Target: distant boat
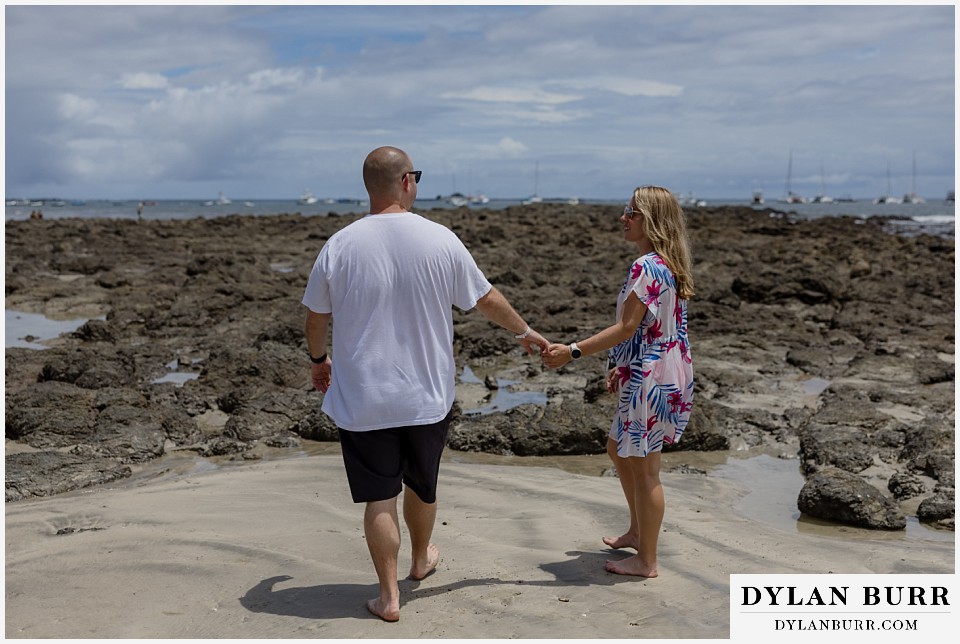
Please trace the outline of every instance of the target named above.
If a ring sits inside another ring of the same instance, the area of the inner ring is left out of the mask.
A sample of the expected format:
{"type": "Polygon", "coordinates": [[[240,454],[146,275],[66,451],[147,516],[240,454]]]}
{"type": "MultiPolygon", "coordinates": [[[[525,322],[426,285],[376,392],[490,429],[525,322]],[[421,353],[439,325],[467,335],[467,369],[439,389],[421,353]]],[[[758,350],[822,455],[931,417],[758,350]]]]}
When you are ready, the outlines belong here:
{"type": "Polygon", "coordinates": [[[875,204],[902,204],[902,199],[890,196],[891,188],[890,172],[889,161],[887,164],[887,189],[885,194],[874,201],[875,204]]]}
{"type": "Polygon", "coordinates": [[[914,150],[913,156],[912,173],[912,191],[903,197],[903,202],[909,204],[921,204],[926,203],[925,199],[917,194],[916,187],[916,155],[914,150]]]}
{"type": "Polygon", "coordinates": [[[490,199],[486,195],[481,194],[477,195],[468,197],[470,204],[475,205],[481,205],[489,203],[490,199]]]}
{"type": "Polygon", "coordinates": [[[244,206],[252,208],[256,205],[253,202],[249,201],[245,201],[244,204],[244,206]]]}
{"type": "Polygon", "coordinates": [[[765,203],[763,191],[758,189],[753,191],[751,203],[755,205],[762,205],[765,203]]]}
{"type": "Polygon", "coordinates": [[[223,192],[220,190],[218,198],[216,201],[210,201],[204,202],[204,206],[226,205],[233,203],[230,199],[226,198],[223,192]]]}
{"type": "Polygon", "coordinates": [[[948,203],[954,203],[955,201],[955,192],[954,190],[950,190],[947,194],[945,201],[948,203]]]}
{"type": "Polygon", "coordinates": [[[826,194],[824,172],[823,168],[823,164],[821,162],[821,190],[820,194],[815,197],[812,201],[815,203],[833,203],[834,199],[830,196],[826,194]]]}
{"type": "Polygon", "coordinates": [[[538,185],[539,181],[539,164],[535,163],[535,170],[534,191],[532,195],[522,201],[522,205],[528,205],[541,203],[544,200],[539,195],[539,189],[538,185]]]}
{"type": "Polygon", "coordinates": [[[298,198],[298,203],[305,205],[315,204],[319,200],[308,190],[304,190],[303,194],[298,198]]]}
{"type": "Polygon", "coordinates": [[[579,198],[577,197],[572,197],[568,198],[566,203],[569,205],[579,205],[581,202],[579,198]]]}
{"type": "Polygon", "coordinates": [[[466,196],[459,192],[455,192],[446,198],[446,201],[451,205],[455,207],[459,207],[468,205],[470,201],[466,196]]]}
{"type": "Polygon", "coordinates": [[[792,170],[792,150],[791,148],[788,159],[788,166],[785,189],[786,196],[783,201],[790,204],[802,204],[806,202],[804,198],[793,192],[791,188],[792,170]]]}
{"type": "Polygon", "coordinates": [[[852,196],[848,195],[845,195],[840,197],[836,198],[836,201],[839,202],[851,203],[855,201],[855,200],[852,196]]]}
{"type": "Polygon", "coordinates": [[[689,206],[704,207],[708,204],[705,200],[699,199],[695,197],[692,191],[685,197],[679,196],[678,201],[681,206],[689,206]]]}

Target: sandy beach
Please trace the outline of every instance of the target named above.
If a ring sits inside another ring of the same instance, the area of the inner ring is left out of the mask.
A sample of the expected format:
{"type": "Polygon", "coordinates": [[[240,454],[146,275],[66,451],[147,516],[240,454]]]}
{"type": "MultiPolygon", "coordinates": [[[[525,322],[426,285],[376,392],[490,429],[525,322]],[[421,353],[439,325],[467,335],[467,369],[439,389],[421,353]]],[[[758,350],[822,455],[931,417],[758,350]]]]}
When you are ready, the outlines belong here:
{"type": "MultiPolygon", "coordinates": [[[[100,487],[47,499],[6,505],[6,638],[16,638],[678,638],[728,639],[730,573],[953,573],[953,543],[920,542],[882,532],[847,538],[770,528],[730,511],[748,489],[708,477],[668,473],[663,476],[668,502],[661,548],[660,577],[652,580],[620,577],[603,571],[604,560],[621,556],[600,544],[600,536],[622,529],[623,504],[616,478],[582,476],[544,467],[518,467],[444,462],[441,475],[440,504],[435,540],[443,555],[438,571],[421,582],[402,581],[403,602],[401,622],[389,625],[366,613],[363,602],[376,594],[376,580],[363,540],[360,510],[349,500],[339,456],[332,454],[240,465],[146,482],[100,487]]],[[[408,552],[401,550],[401,569],[410,564],[408,552]]]]}

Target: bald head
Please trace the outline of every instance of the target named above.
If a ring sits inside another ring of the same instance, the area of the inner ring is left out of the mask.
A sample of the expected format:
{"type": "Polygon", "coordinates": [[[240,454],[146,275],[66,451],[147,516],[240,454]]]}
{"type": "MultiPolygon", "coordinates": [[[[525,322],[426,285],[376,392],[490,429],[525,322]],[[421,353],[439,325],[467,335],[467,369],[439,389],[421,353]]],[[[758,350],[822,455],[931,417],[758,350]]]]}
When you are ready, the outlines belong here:
{"type": "Polygon", "coordinates": [[[405,172],[413,169],[412,162],[407,154],[398,148],[387,146],[374,149],[366,158],[363,167],[363,180],[367,191],[372,199],[397,199],[402,192],[401,180],[405,172]]]}

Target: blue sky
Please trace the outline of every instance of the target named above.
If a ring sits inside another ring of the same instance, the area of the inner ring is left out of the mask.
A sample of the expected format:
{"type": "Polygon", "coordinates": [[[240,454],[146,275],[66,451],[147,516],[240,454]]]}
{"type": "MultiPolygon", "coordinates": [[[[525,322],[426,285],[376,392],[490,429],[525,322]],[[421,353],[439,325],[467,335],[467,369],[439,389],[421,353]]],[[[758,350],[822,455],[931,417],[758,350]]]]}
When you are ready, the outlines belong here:
{"type": "Polygon", "coordinates": [[[44,6],[7,4],[5,11],[5,194],[10,197],[119,198],[214,198],[220,190],[232,198],[295,198],[307,188],[320,197],[364,197],[360,169],[367,152],[381,144],[403,147],[423,172],[420,195],[481,192],[492,197],[524,197],[536,191],[544,197],[619,198],[641,183],[655,183],[703,197],[748,198],[755,187],[774,198],[783,194],[792,150],[791,188],[806,197],[821,193],[870,198],[886,193],[888,165],[893,195],[911,191],[914,154],[918,193],[941,199],[955,182],[955,6],[897,6],[419,5],[383,6],[349,5],[44,6]]]}

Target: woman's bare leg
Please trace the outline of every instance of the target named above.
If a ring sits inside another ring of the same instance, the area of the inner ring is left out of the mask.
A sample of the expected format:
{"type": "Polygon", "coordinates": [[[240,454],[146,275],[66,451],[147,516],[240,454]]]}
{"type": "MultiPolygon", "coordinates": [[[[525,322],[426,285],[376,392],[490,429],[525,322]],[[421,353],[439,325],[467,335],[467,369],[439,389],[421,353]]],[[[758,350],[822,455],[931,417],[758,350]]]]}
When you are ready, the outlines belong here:
{"type": "Polygon", "coordinates": [[[640,528],[638,554],[619,561],[607,561],[606,570],[619,574],[633,575],[651,578],[658,576],[657,563],[658,540],[664,514],[665,501],[662,485],[659,478],[661,458],[660,452],[653,452],[644,457],[632,457],[628,459],[632,471],[635,488],[635,498],[640,528]]]}
{"type": "Polygon", "coordinates": [[[617,442],[613,439],[608,437],[607,446],[607,452],[613,463],[618,474],[621,486],[630,511],[630,526],[624,534],[618,537],[607,536],[602,538],[603,543],[612,548],[618,549],[627,547],[638,549],[640,538],[639,521],[636,504],[636,486],[634,482],[634,474],[627,459],[620,457],[617,453],[617,442]]]}

